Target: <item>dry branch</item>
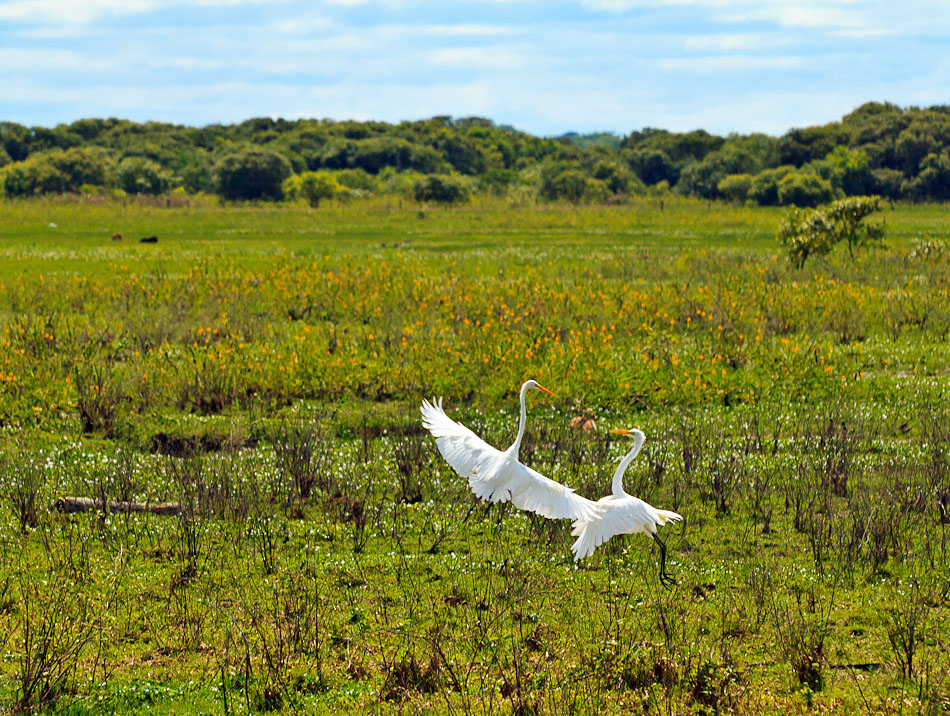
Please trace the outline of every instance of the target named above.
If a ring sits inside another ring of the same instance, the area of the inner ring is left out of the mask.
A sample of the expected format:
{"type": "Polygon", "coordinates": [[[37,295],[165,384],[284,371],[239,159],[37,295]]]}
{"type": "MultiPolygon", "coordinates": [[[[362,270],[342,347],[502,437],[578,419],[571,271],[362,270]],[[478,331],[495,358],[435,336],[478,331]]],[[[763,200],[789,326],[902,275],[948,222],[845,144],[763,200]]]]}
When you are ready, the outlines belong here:
{"type": "Polygon", "coordinates": [[[172,502],[160,503],[148,503],[124,501],[109,501],[104,504],[102,500],[85,497],[61,497],[54,503],[54,507],[58,510],[65,513],[76,513],[96,510],[101,511],[107,511],[111,513],[148,512],[159,515],[172,516],[179,514],[181,507],[179,503],[172,502]]]}

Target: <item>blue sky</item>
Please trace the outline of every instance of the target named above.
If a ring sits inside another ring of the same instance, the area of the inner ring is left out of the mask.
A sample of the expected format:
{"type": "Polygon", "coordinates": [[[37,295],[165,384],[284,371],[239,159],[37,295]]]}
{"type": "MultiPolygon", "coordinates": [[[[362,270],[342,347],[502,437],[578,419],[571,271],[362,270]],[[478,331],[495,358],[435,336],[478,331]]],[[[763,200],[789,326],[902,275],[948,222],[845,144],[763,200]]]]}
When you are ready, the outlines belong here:
{"type": "Polygon", "coordinates": [[[950,4],[944,0],[647,0],[486,0],[479,2],[404,0],[335,0],[327,3],[290,0],[0,0],[0,119],[47,126],[88,116],[113,116],[199,125],[261,116],[350,118],[395,121],[438,115],[483,116],[542,135],[603,130],[624,133],[647,125],[682,131],[701,127],[717,133],[763,131],[778,135],[790,127],[831,121],[869,99],[921,105],[950,103],[950,4]]]}

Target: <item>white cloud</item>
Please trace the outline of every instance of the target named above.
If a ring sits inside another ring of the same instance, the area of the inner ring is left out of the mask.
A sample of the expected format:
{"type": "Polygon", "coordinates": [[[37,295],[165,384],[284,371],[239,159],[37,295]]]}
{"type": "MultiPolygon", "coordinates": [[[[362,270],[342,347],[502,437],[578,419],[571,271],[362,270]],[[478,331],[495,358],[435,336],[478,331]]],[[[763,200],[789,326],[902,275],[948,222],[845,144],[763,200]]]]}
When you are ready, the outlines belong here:
{"type": "Polygon", "coordinates": [[[102,15],[109,14],[134,14],[149,11],[155,7],[154,0],[14,0],[10,2],[0,2],[0,19],[21,22],[43,22],[58,25],[87,23],[102,15]]]}
{"type": "Polygon", "coordinates": [[[330,29],[333,25],[333,21],[327,17],[312,17],[308,18],[295,18],[284,20],[280,20],[273,23],[271,27],[280,33],[297,35],[306,34],[321,33],[330,29]]]}
{"type": "Polygon", "coordinates": [[[514,32],[514,28],[506,25],[480,24],[461,24],[457,25],[430,25],[416,26],[417,30],[423,33],[435,36],[445,36],[449,37],[460,36],[470,36],[474,37],[483,36],[497,36],[510,34],[514,32]]]}
{"type": "Polygon", "coordinates": [[[428,55],[431,62],[441,65],[453,65],[469,69],[493,69],[517,71],[524,63],[524,59],[517,54],[494,47],[479,48],[467,47],[465,48],[448,48],[433,50],[428,55]]]}
{"type": "Polygon", "coordinates": [[[181,71],[211,71],[224,69],[234,65],[229,61],[208,58],[182,56],[178,57],[152,58],[146,59],[145,66],[155,69],[171,69],[181,71]]]}
{"type": "Polygon", "coordinates": [[[184,6],[231,6],[266,3],[274,0],[0,0],[0,19],[24,23],[43,23],[55,26],[87,24],[101,17],[111,15],[115,16],[143,14],[163,7],[184,6]]]}
{"type": "Polygon", "coordinates": [[[713,19],[722,23],[746,23],[758,21],[773,22],[783,27],[814,28],[852,28],[867,27],[882,9],[881,0],[866,1],[856,0],[582,0],[584,6],[592,10],[613,13],[621,13],[637,9],[649,9],[695,7],[709,10],[713,19]]]}
{"type": "Polygon", "coordinates": [[[782,27],[791,28],[816,29],[867,28],[873,21],[866,9],[853,7],[850,3],[810,1],[811,2],[791,2],[787,0],[782,2],[754,4],[734,9],[724,9],[715,16],[718,21],[742,23],[759,20],[773,22],[782,27]]]}
{"type": "Polygon", "coordinates": [[[803,69],[810,64],[808,58],[793,56],[720,55],[714,56],[659,59],[656,63],[657,68],[666,71],[680,71],[708,73],[761,71],[766,69],[779,70],[803,69]]]}
{"type": "Polygon", "coordinates": [[[52,49],[30,48],[1,48],[0,53],[0,65],[6,73],[63,72],[80,74],[89,71],[107,71],[111,68],[111,64],[108,60],[94,58],[72,51],[52,49]]]}
{"type": "Polygon", "coordinates": [[[680,41],[683,49],[691,51],[712,51],[723,52],[742,51],[746,52],[765,49],[772,49],[789,44],[791,40],[776,33],[751,33],[730,33],[724,34],[716,33],[700,35],[687,35],[682,37],[680,41]]]}

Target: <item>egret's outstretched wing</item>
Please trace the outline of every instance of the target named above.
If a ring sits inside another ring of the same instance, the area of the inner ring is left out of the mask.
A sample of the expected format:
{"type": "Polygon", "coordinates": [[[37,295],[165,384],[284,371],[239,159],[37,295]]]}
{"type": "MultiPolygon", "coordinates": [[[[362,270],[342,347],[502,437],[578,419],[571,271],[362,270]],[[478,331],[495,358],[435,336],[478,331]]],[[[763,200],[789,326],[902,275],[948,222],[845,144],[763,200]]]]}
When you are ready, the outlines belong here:
{"type": "Polygon", "coordinates": [[[469,429],[451,419],[445,414],[440,399],[431,401],[424,401],[421,409],[424,425],[434,436],[440,452],[452,468],[461,476],[467,479],[472,490],[480,499],[492,502],[505,502],[510,500],[516,507],[553,519],[591,520],[600,515],[598,504],[575,494],[573,490],[544,476],[484,442],[469,429]]]}
{"type": "Polygon", "coordinates": [[[571,548],[576,562],[593,554],[597,547],[603,544],[615,535],[633,531],[631,521],[624,518],[620,511],[615,509],[608,511],[596,520],[575,522],[571,535],[577,537],[571,548]]]}
{"type": "Polygon", "coordinates": [[[518,508],[535,513],[550,519],[593,520],[600,515],[601,509],[596,503],[576,494],[574,490],[543,475],[519,462],[509,462],[496,478],[488,480],[477,480],[469,479],[469,483],[475,493],[484,499],[501,502],[509,500],[518,508]],[[482,497],[489,488],[492,492],[490,498],[482,497]]]}
{"type": "Polygon", "coordinates": [[[444,459],[459,475],[466,478],[491,472],[493,466],[503,460],[503,453],[489,445],[469,429],[448,417],[443,410],[441,398],[432,401],[424,400],[421,409],[423,426],[435,437],[437,446],[444,459]]]}
{"type": "Polygon", "coordinates": [[[648,535],[655,535],[657,526],[682,519],[678,513],[665,510],[659,510],[637,498],[629,497],[622,500],[602,502],[601,505],[606,505],[606,511],[599,517],[589,521],[578,521],[574,523],[572,533],[577,539],[572,546],[576,561],[590,556],[598,546],[603,544],[615,535],[641,533],[648,535]]]}

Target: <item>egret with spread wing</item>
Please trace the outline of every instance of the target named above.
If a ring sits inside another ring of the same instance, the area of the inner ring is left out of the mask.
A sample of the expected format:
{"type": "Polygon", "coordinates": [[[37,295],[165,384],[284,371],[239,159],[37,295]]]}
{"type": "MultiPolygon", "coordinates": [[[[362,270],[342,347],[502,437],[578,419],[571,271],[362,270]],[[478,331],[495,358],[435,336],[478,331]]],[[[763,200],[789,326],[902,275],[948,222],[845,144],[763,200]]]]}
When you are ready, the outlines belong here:
{"type": "Polygon", "coordinates": [[[657,535],[657,527],[683,518],[678,513],[655,508],[642,500],[626,493],[621,483],[627,468],[640,451],[645,440],[644,432],[636,430],[613,430],[609,432],[634,438],[634,446],[621,461],[614,474],[612,484],[612,494],[601,498],[597,503],[606,509],[592,520],[575,520],[572,533],[577,539],[572,546],[576,561],[591,555],[597,547],[616,535],[642,533],[650,536],[659,545],[661,552],[660,581],[665,584],[676,583],[665,571],[666,546],[657,535]]]}
{"type": "Polygon", "coordinates": [[[571,489],[542,475],[521,463],[518,456],[526,425],[526,395],[531,390],[539,390],[554,396],[551,392],[532,379],[522,385],[520,393],[520,420],[516,440],[507,450],[501,451],[487,444],[466,427],[454,421],[444,413],[441,399],[424,400],[421,409],[424,427],[431,432],[443,457],[460,476],[467,479],[472,490],[479,499],[491,502],[511,501],[516,507],[553,519],[594,520],[602,510],[597,504],[578,495],[571,489]]]}

